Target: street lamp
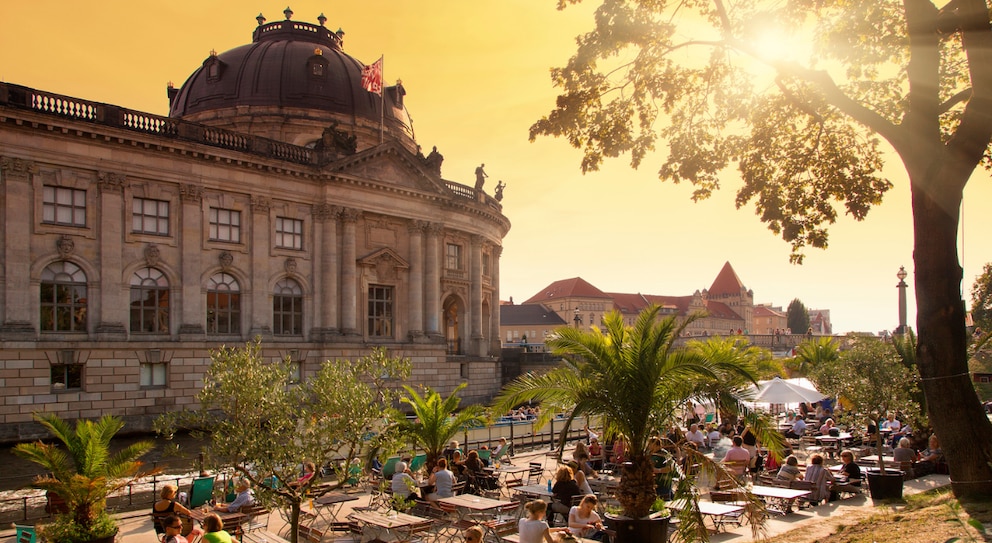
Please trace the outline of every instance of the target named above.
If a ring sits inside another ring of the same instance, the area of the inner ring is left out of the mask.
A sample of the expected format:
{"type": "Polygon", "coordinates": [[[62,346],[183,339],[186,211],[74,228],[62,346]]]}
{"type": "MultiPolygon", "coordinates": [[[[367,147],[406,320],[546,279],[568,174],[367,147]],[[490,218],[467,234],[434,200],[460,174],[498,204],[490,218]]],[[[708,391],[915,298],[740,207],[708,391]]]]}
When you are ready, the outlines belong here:
{"type": "Polygon", "coordinates": [[[899,325],[895,333],[901,335],[906,332],[907,306],[906,295],[907,284],[904,279],[909,275],[901,265],[900,268],[896,275],[899,280],[897,287],[899,292],[898,307],[898,311],[899,325]]]}
{"type": "Polygon", "coordinates": [[[577,306],[574,312],[574,319],[575,327],[577,330],[580,326],[581,320],[580,314],[580,310],[577,306]]]}

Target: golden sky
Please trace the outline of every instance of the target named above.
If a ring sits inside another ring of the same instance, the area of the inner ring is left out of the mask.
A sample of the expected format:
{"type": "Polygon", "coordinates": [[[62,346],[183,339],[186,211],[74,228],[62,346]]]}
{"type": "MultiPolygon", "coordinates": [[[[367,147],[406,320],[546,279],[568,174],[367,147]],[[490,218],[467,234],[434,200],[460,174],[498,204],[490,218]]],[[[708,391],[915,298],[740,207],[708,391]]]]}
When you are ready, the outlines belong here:
{"type": "MultiPolygon", "coordinates": [[[[314,23],[323,12],[329,28],[345,30],[345,52],[368,64],[384,54],[386,83],[402,78],[418,144],[427,150],[436,145],[445,158],[441,174],[448,180],[473,185],[476,165],[486,163],[489,193],[499,179],[506,183],[504,211],[514,225],[505,240],[501,264],[501,298],[522,302],[554,280],[580,276],[605,291],[681,296],[709,287],[724,263],[729,260],[757,302],[785,306],[797,296],[809,307],[830,309],[835,332],[892,330],[897,324],[897,269],[903,264],[910,273],[909,324],[916,324],[912,285],[912,229],[907,178],[900,163],[891,160],[885,172],[896,186],[862,224],[844,216],[832,227],[829,250],[809,250],[804,266],[788,264],[789,247],[761,224],[751,208],[734,209],[733,192],[739,184],[734,169],[725,175],[724,189],[709,201],[693,205],[688,186],[660,182],[655,174],[662,158],[650,157],[635,172],[624,158],[608,162],[600,172],[581,175],[579,152],[558,139],[527,140],[529,126],[552,108],[556,94],[550,83],[549,67],[563,65],[574,50],[574,37],[591,28],[593,3],[556,11],[555,0],[367,0],[360,2],[292,1],[293,19],[314,23]]],[[[259,11],[270,21],[282,20],[286,4],[242,0],[102,1],[36,0],[32,2],[0,1],[0,79],[7,82],[163,115],[167,113],[166,83],[180,86],[213,50],[222,52],[250,42],[259,11]]],[[[992,259],[992,217],[983,207],[992,200],[988,171],[976,171],[965,195],[963,250],[966,300],[981,266],[992,259]]]]}

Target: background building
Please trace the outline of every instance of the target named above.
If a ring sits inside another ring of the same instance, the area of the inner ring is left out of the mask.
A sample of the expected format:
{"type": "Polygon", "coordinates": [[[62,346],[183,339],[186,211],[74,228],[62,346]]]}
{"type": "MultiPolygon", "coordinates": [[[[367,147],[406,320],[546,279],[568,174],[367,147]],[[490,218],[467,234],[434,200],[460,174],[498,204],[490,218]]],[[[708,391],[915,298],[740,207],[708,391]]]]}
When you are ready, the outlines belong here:
{"type": "Polygon", "coordinates": [[[467,400],[487,399],[499,388],[499,264],[502,240],[511,226],[497,200],[472,187],[442,179],[440,153],[423,154],[413,137],[401,83],[374,94],[362,86],[363,64],[343,52],[343,34],[319,25],[294,21],[288,8],[283,21],[268,23],[260,16],[250,44],[207,57],[181,88],[168,88],[169,118],[0,82],[0,251],[4,262],[0,280],[0,442],[33,438],[39,430],[30,420],[33,411],[49,411],[70,418],[115,414],[124,417],[130,429],[147,429],[157,413],[192,405],[213,347],[262,337],[265,357],[292,360],[300,375],[310,374],[326,358],[357,358],[379,344],[414,361],[413,380],[446,392],[467,379],[467,400]]]}

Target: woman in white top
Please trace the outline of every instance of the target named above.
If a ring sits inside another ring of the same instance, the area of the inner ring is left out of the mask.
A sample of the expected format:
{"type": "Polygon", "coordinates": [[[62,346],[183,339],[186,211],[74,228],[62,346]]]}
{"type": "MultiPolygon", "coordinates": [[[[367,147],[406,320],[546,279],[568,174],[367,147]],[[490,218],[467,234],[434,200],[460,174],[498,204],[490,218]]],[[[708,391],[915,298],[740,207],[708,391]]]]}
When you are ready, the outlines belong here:
{"type": "Polygon", "coordinates": [[[452,488],[455,478],[453,473],[447,469],[447,460],[441,457],[437,462],[435,467],[429,478],[428,483],[434,486],[434,491],[428,494],[425,498],[429,501],[437,501],[442,498],[453,497],[452,488]]]}
{"type": "Polygon", "coordinates": [[[570,532],[575,535],[580,537],[601,540],[604,534],[602,520],[595,510],[598,501],[595,495],[589,494],[582,499],[579,505],[571,507],[568,518],[568,527],[570,532]]]}
{"type": "Polygon", "coordinates": [[[551,533],[566,530],[568,528],[550,528],[544,519],[548,505],[542,500],[534,500],[526,504],[527,517],[521,518],[518,524],[519,539],[520,543],[555,543],[551,533]]]}

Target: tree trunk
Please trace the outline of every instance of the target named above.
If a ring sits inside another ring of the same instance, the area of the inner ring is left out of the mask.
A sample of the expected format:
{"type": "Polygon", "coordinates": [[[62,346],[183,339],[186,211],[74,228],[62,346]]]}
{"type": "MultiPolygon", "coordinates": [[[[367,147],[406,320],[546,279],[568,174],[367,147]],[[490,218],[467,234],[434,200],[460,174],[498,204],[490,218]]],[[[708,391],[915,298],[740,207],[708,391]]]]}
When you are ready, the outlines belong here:
{"type": "MultiPolygon", "coordinates": [[[[953,493],[960,499],[992,499],[992,424],[987,418],[971,381],[968,364],[964,303],[961,296],[962,270],[959,264],[956,239],[961,195],[930,194],[914,181],[912,185],[914,228],[914,252],[918,339],[917,360],[929,416],[949,466],[953,493]]],[[[940,183],[929,186],[947,187],[955,183],[940,183]]],[[[948,175],[946,165],[944,171],[933,175],[948,175]]]]}
{"type": "Polygon", "coordinates": [[[290,521],[290,530],[289,539],[290,543],[298,543],[299,537],[299,529],[301,509],[301,502],[296,502],[294,501],[291,506],[290,521]]]}

